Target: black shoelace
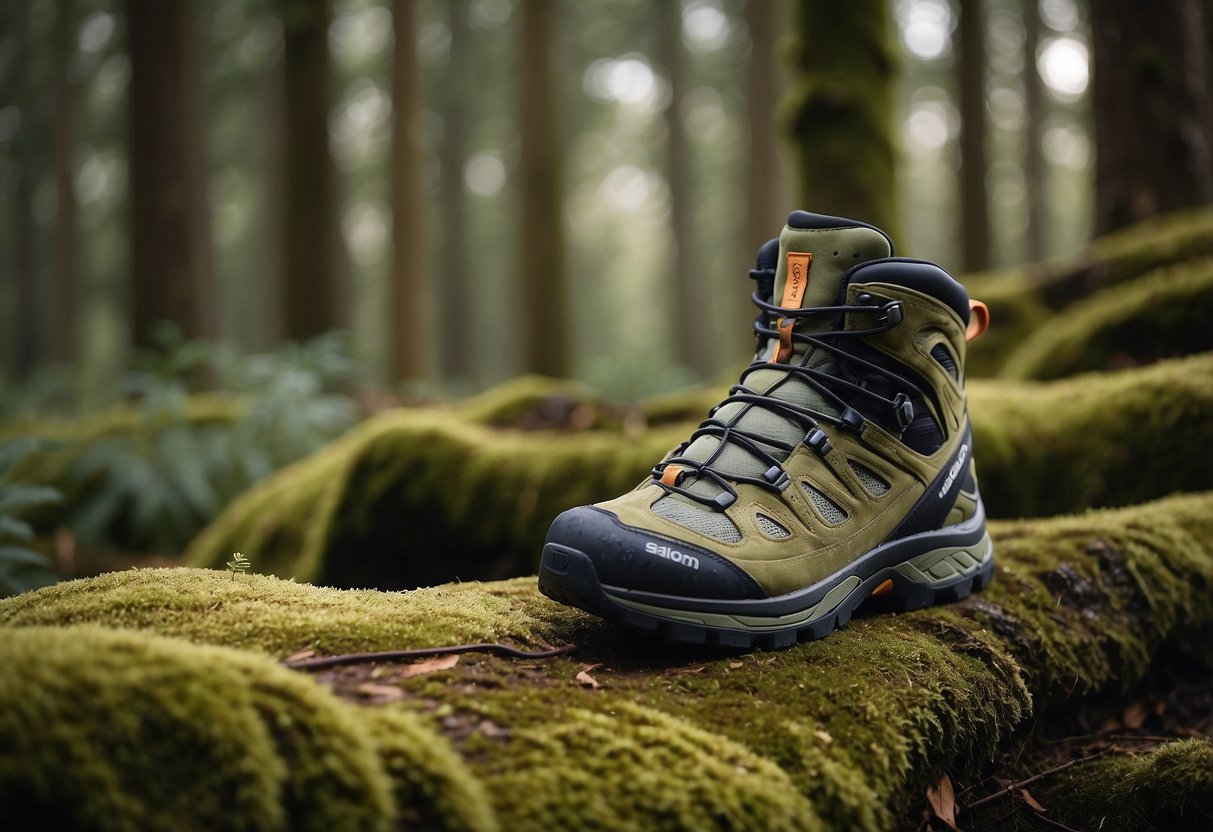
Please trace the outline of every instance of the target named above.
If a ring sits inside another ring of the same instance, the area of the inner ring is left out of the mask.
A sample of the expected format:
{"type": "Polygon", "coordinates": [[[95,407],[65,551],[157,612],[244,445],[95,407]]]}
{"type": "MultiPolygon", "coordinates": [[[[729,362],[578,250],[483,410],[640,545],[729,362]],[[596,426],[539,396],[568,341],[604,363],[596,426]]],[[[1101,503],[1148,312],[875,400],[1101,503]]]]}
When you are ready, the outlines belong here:
{"type": "Polygon", "coordinates": [[[900,391],[892,399],[830,371],[807,366],[819,348],[866,372],[889,379],[896,389],[908,389],[916,398],[922,392],[907,378],[858,356],[831,342],[882,333],[899,324],[902,318],[901,304],[893,300],[876,306],[876,299],[867,294],[868,303],[784,310],[753,293],[752,300],[761,312],[753,326],[761,352],[769,339],[780,337],[776,321],[791,322],[791,342],[808,346],[795,364],[756,359],[741,375],[738,383],[730,388],[728,397],[714,408],[689,439],[651,471],[655,481],[669,492],[678,494],[703,505],[724,510],[737,500],[735,484],[749,483],[780,494],[791,483],[781,463],[800,443],[790,443],[753,433],[736,425],[752,407],[764,408],[799,424],[806,432],[802,442],[823,457],[832,449],[820,426],[822,422],[857,433],[863,428],[864,417],[845,400],[839,391],[866,398],[877,407],[888,408],[903,431],[914,417],[910,396],[900,391]],[[834,329],[807,334],[794,331],[799,320],[815,318],[838,318],[848,314],[879,315],[875,326],[863,330],[834,329]],[[771,395],[795,377],[838,407],[837,415],[776,398],[771,395]],[[730,442],[768,466],[761,478],[720,471],[713,466],[730,442]],[[761,394],[746,385],[748,375],[763,368],[782,371],[786,374],[761,394]],[[718,437],[717,446],[706,460],[700,461],[682,455],[701,436],[718,437]],[[681,486],[689,478],[705,477],[716,483],[722,491],[711,499],[681,486]],[[727,422],[714,415],[722,408],[736,402],[745,406],[727,422]],[[673,483],[662,479],[670,466],[678,466],[673,483]],[[774,448],[784,453],[780,459],[766,448],[774,448]]]}

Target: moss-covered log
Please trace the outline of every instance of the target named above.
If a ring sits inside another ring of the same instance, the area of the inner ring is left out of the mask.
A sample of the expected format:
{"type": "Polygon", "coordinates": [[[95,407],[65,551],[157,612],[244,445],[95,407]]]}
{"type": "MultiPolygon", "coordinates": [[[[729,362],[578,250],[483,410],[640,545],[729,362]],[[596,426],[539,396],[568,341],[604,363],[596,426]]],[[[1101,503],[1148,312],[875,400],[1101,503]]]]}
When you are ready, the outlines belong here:
{"type": "Polygon", "coordinates": [[[1054,379],[1087,371],[1145,365],[1162,359],[1213,350],[1213,268],[1213,259],[1201,258],[1165,268],[1078,301],[1035,332],[1007,356],[998,375],[1011,378],[1054,379]]]}
{"type": "Polygon", "coordinates": [[[352,709],[321,686],[258,655],[126,631],[86,627],[5,629],[0,651],[0,804],[12,828],[116,830],[240,829],[255,830],[387,830],[397,820],[432,829],[487,830],[495,827],[484,791],[449,746],[419,716],[405,712],[352,709]]]}
{"type": "Polygon", "coordinates": [[[1050,382],[987,382],[971,384],[970,406],[973,420],[975,455],[984,502],[993,517],[1047,516],[1089,507],[1130,505],[1178,491],[1195,491],[1213,487],[1213,353],[1132,370],[1095,374],[1050,382]]]}
{"type": "Polygon", "coordinates": [[[966,276],[964,282],[971,296],[986,302],[991,310],[991,327],[985,335],[969,345],[968,368],[969,376],[994,375],[1017,345],[1045,327],[1046,320],[1052,326],[1054,316],[1074,302],[1145,275],[1160,268],[1213,255],[1213,210],[1201,209],[1159,216],[1124,230],[1094,240],[1077,255],[1006,271],[966,276]]]}
{"type": "Polygon", "coordinates": [[[1213,743],[1206,739],[1191,739],[1167,743],[1152,752],[1135,756],[1105,758],[1080,765],[1068,771],[1040,793],[1046,806],[1072,827],[1113,832],[1138,832],[1152,830],[1204,832],[1213,827],[1213,743]]]}
{"type": "MultiPolygon", "coordinates": [[[[381,745],[365,714],[266,664],[268,658],[186,644],[199,641],[282,657],[306,648],[323,653],[505,640],[528,647],[574,641],[581,645],[572,655],[539,662],[466,655],[454,668],[419,674],[397,665],[340,669],[316,677],[353,700],[398,700],[399,716],[446,738],[476,779],[471,784],[447,764],[436,790],[397,791],[406,809],[457,782],[465,795],[486,794],[501,828],[774,828],[884,830],[945,770],[972,770],[1049,702],[1132,685],[1142,677],[1164,641],[1213,622],[1213,493],[1071,518],[993,524],[999,576],[987,590],[955,605],[896,616],[863,615],[828,639],[772,654],[731,655],[672,649],[539,597],[531,579],[440,587],[401,594],[329,590],[260,577],[181,569],[131,571],[66,584],[0,602],[0,647],[5,665],[0,748],[13,748],[9,735],[22,736],[22,764],[0,767],[0,793],[31,805],[32,784],[55,782],[63,813],[74,810],[85,768],[62,762],[96,758],[111,740],[106,715],[132,728],[164,772],[132,762],[131,776],[111,778],[90,805],[141,807],[147,817],[166,817],[184,798],[204,807],[240,798],[272,820],[273,800],[227,789],[239,774],[260,767],[259,783],[280,776],[273,762],[274,743],[300,743],[300,771],[339,766],[343,790],[329,784],[310,800],[360,801],[358,818],[393,813],[384,795],[394,782],[372,761],[381,745]],[[222,721],[199,720],[171,692],[222,704],[222,721]],[[252,741],[270,752],[242,761],[232,749],[252,741]],[[41,703],[50,720],[32,720],[20,703],[41,703]],[[221,762],[204,777],[193,759],[221,762]],[[190,737],[194,755],[180,754],[180,736],[190,737]],[[88,628],[97,625],[123,629],[119,635],[88,628]],[[291,726],[282,737],[264,726],[291,726]],[[81,645],[60,660],[58,648],[81,645]]],[[[410,757],[385,773],[433,770],[410,757]]]]}
{"type": "MultiPolygon", "coordinates": [[[[468,422],[457,410],[415,410],[385,413],[319,453],[284,470],[248,491],[192,543],[189,563],[220,568],[234,550],[248,554],[260,571],[328,585],[408,588],[456,579],[497,578],[533,572],[548,522],[563,509],[616,496],[636,484],[662,455],[692,432],[695,424],[677,423],[609,430],[511,432],[468,422]]],[[[974,383],[971,394],[979,477],[992,516],[1042,516],[1097,506],[1126,505],[1177,491],[1213,488],[1213,464],[1207,454],[1213,423],[1213,359],[1211,355],[1130,371],[1047,384],[974,383]],[[1142,438],[1149,436],[1149,453],[1142,453],[1142,438]]],[[[703,413],[721,394],[709,391],[662,402],[663,413],[703,413]]],[[[495,421],[484,413],[534,414],[537,404],[518,410],[506,402],[472,410],[478,421],[495,421]]]]}

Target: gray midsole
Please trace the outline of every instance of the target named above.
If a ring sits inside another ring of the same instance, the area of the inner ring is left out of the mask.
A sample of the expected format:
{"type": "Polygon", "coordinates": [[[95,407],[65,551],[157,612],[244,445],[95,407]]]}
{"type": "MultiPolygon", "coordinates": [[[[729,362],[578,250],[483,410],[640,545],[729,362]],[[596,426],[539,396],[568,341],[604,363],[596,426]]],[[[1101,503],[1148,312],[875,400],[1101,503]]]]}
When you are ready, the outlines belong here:
{"type": "MultiPolygon", "coordinates": [[[[836,572],[809,587],[771,598],[737,600],[684,597],[654,593],[603,584],[603,589],[614,599],[631,601],[663,608],[675,608],[690,612],[753,616],[767,619],[796,614],[816,605],[841,582],[836,572]]],[[[846,573],[866,579],[888,568],[942,548],[975,546],[986,534],[984,505],[978,497],[974,516],[961,523],[882,544],[861,556],[846,567],[846,573]]]]}
{"type": "Polygon", "coordinates": [[[857,575],[848,576],[831,589],[821,600],[805,609],[779,616],[760,616],[678,609],[642,602],[608,593],[613,600],[628,608],[666,619],[721,628],[756,631],[779,630],[810,624],[831,614],[849,601],[855,606],[894,572],[915,583],[932,588],[939,588],[970,578],[994,558],[992,541],[987,531],[976,544],[968,546],[947,546],[924,553],[907,561],[885,569],[865,581],[857,575]]]}

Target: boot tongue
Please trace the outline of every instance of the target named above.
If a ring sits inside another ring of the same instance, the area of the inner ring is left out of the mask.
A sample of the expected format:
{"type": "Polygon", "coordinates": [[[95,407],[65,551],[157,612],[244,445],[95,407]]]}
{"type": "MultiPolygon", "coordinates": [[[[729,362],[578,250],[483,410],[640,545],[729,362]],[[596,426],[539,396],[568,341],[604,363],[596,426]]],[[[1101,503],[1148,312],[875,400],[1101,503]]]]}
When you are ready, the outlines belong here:
{"type": "MultiPolygon", "coordinates": [[[[843,276],[854,266],[867,261],[891,256],[891,247],[887,237],[876,229],[861,225],[814,228],[803,228],[787,225],[781,233],[774,296],[775,302],[786,308],[796,308],[830,306],[841,303],[843,276]],[[805,285],[800,285],[802,273],[805,285]]],[[[806,320],[798,328],[811,326],[811,322],[806,320]]],[[[829,327],[834,325],[828,321],[822,321],[829,327]]]]}
{"type": "MultiPolygon", "coordinates": [[[[778,261],[772,301],[787,309],[841,305],[845,273],[860,263],[891,256],[892,248],[888,238],[875,228],[832,217],[796,212],[780,234],[778,261]]],[[[718,409],[715,418],[728,422],[736,418],[735,426],[750,433],[793,444],[804,438],[802,425],[762,406],[731,403],[718,409]]],[[[834,415],[840,415],[837,407],[798,377],[789,378],[785,370],[763,369],[747,373],[744,383],[753,391],[834,415]]],[[[721,474],[759,477],[767,467],[745,450],[731,442],[721,449],[719,438],[702,435],[685,450],[683,456],[703,462],[719,452],[711,466],[721,474]]],[[[840,321],[824,317],[796,319],[794,332],[808,334],[836,329],[840,321]]],[[[704,476],[686,485],[691,490],[711,499],[720,491],[719,486],[704,476]]],[[[809,357],[806,366],[828,370],[835,358],[820,348],[809,357]]],[[[793,355],[783,362],[800,364],[807,345],[792,342],[793,355]]],[[[771,339],[761,357],[773,361],[779,351],[779,339],[771,339]]],[[[772,447],[766,450],[780,460],[787,454],[772,447]]],[[[785,319],[785,327],[793,321],[785,319]]]]}

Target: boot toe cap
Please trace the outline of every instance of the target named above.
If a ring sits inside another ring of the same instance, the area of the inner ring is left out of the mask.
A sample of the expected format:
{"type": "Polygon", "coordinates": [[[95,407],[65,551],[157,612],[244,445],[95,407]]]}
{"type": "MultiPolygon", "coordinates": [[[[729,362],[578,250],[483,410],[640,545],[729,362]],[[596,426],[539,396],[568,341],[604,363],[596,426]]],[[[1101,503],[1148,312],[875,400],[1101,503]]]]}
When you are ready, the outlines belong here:
{"type": "Polygon", "coordinates": [[[626,525],[610,512],[593,506],[582,506],[564,512],[553,522],[545,542],[545,560],[547,550],[582,553],[592,564],[598,580],[604,587],[674,596],[709,599],[751,599],[768,597],[756,581],[740,567],[721,555],[691,543],[626,525]]]}

